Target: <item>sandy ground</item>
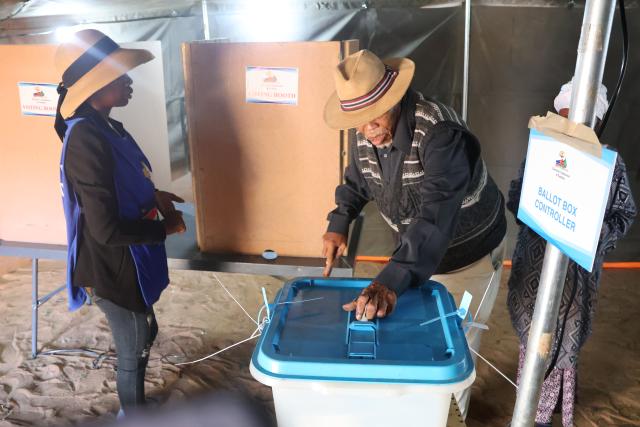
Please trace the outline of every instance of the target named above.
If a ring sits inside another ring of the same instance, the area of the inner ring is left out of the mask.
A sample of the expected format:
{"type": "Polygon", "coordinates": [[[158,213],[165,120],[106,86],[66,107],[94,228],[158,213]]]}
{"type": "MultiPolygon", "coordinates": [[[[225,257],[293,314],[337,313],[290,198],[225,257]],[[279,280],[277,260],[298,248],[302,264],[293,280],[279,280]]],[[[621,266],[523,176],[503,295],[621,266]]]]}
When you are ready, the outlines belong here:
{"type": "MultiPolygon", "coordinates": [[[[216,283],[216,277],[222,281],[254,317],[261,304],[260,287],[264,286],[271,298],[283,283],[272,277],[180,271],[171,271],[172,284],[155,308],[161,330],[152,351],[146,382],[148,394],[165,404],[215,390],[233,390],[249,394],[268,408],[272,408],[270,389],[254,381],[247,367],[254,345],[244,344],[210,360],[187,367],[177,367],[168,361],[193,360],[248,337],[256,327],[216,283]]],[[[41,356],[34,360],[30,360],[30,269],[26,267],[0,277],[0,378],[0,426],[76,424],[99,418],[112,418],[118,409],[113,362],[106,359],[97,369],[92,366],[94,359],[82,356],[41,356]]],[[[640,302],[639,271],[607,271],[604,276],[598,315],[593,336],[582,353],[577,426],[640,426],[640,335],[636,318],[640,302]]],[[[105,352],[113,349],[109,330],[104,317],[97,307],[85,307],[73,314],[66,311],[66,297],[62,293],[40,308],[40,348],[50,349],[83,347],[105,352]]],[[[467,426],[504,426],[508,424],[515,399],[514,388],[480,361],[467,426]]],[[[506,287],[504,283],[480,352],[510,377],[515,378],[517,341],[509,322],[505,305],[506,287]]],[[[57,262],[41,262],[41,295],[63,284],[64,264],[57,262]]],[[[357,273],[362,276],[374,275],[379,266],[362,264],[357,273]]]]}
{"type": "MultiPolygon", "coordinates": [[[[638,307],[640,303],[640,289],[637,285],[640,274],[639,270],[606,270],[603,275],[600,294],[593,334],[581,352],[579,361],[578,398],[575,422],[578,427],[640,426],[640,330],[637,323],[638,307]]],[[[497,375],[483,362],[478,362],[478,378],[474,384],[470,414],[467,423],[469,427],[486,426],[505,426],[509,422],[515,401],[514,387],[497,375]]],[[[506,277],[503,277],[503,284],[489,325],[490,329],[483,338],[481,353],[513,380],[516,375],[518,346],[517,339],[510,324],[506,304],[506,277]]],[[[555,416],[554,425],[561,426],[560,417],[555,416]]]]}
{"type": "Polygon", "coordinates": [[[24,267],[30,265],[31,260],[27,258],[9,257],[0,256],[0,277],[6,273],[11,272],[21,267],[24,267]]]}

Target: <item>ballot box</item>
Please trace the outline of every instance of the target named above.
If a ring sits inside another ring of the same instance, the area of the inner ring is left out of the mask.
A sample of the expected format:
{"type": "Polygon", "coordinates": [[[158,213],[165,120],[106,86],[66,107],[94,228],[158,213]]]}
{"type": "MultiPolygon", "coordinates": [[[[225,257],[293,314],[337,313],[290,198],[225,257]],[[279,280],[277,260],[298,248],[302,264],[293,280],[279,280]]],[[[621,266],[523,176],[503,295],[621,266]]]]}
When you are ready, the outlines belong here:
{"type": "Polygon", "coordinates": [[[279,427],[307,426],[312,427],[363,427],[399,425],[446,426],[452,394],[470,386],[475,378],[475,371],[463,330],[461,317],[451,314],[457,311],[453,298],[442,284],[430,281],[418,288],[409,289],[400,297],[393,313],[385,318],[372,321],[359,321],[341,308],[343,304],[353,300],[371,281],[364,279],[301,278],[290,281],[282,288],[269,308],[269,318],[253,353],[250,369],[254,378],[272,388],[279,427]]]}

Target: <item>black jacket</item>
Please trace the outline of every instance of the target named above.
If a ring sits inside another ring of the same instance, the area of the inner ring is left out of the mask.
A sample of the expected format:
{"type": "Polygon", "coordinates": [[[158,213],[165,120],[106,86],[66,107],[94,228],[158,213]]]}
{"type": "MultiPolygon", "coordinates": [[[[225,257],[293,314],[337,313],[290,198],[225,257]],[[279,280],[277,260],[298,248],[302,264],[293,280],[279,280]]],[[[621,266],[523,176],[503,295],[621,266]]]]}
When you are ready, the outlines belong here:
{"type": "Polygon", "coordinates": [[[401,102],[401,112],[390,149],[372,148],[360,134],[351,146],[350,161],[345,173],[345,183],[337,187],[335,195],[337,208],[329,214],[328,230],[346,235],[351,221],[356,217],[367,202],[375,199],[381,213],[385,213],[401,234],[400,241],[389,263],[376,277],[377,281],[400,294],[410,286],[417,286],[434,274],[450,272],[477,261],[499,245],[507,231],[503,197],[486,170],[481,157],[479,143],[451,108],[432,100],[426,101],[416,92],[409,90],[401,102]],[[471,203],[462,203],[472,194],[477,193],[478,201],[471,203]],[[423,178],[414,178],[412,172],[424,172],[423,178]],[[406,224],[396,222],[406,218],[410,222],[406,224]],[[420,162],[420,167],[406,165],[420,162]]]}
{"type": "MultiPolygon", "coordinates": [[[[113,177],[114,164],[110,143],[103,137],[102,130],[97,126],[103,126],[113,132],[103,117],[90,107],[85,106],[79,110],[75,117],[85,117],[89,119],[76,124],[72,129],[68,140],[64,168],[68,181],[77,195],[81,209],[80,224],[80,238],[78,242],[78,259],[73,273],[74,285],[93,288],[96,295],[109,300],[120,306],[133,311],[144,312],[146,307],[137,282],[137,273],[128,245],[163,242],[166,236],[163,222],[144,220],[131,221],[118,219],[118,202],[116,196],[113,177]]],[[[113,127],[120,133],[125,133],[122,123],[109,119],[113,127]]]]}

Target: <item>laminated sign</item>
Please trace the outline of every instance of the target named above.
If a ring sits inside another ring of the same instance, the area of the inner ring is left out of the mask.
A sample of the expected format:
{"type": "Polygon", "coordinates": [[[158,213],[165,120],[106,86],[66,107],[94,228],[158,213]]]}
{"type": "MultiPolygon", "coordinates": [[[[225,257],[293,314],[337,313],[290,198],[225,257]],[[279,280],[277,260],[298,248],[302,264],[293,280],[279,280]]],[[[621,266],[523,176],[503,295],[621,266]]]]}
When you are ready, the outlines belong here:
{"type": "Polygon", "coordinates": [[[18,86],[20,101],[20,107],[23,115],[51,116],[55,117],[58,99],[57,85],[48,83],[37,83],[19,82],[18,86]]]}
{"type": "Polygon", "coordinates": [[[533,117],[528,125],[531,129],[526,160],[526,164],[518,214],[519,219],[585,269],[591,272],[596,252],[617,154],[613,151],[602,147],[592,129],[584,125],[575,123],[549,112],[546,117],[533,117]]]}
{"type": "Polygon", "coordinates": [[[251,103],[283,104],[298,105],[298,68],[264,67],[248,66],[246,69],[246,102],[251,103]]]}

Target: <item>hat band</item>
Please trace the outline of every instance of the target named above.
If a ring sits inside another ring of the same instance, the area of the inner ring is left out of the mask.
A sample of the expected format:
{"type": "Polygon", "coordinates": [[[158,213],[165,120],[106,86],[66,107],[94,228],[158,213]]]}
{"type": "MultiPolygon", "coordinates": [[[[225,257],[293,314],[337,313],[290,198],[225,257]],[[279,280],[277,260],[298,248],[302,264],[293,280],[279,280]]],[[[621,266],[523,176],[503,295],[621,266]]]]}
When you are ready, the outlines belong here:
{"type": "Polygon", "coordinates": [[[89,48],[66,69],[62,77],[62,81],[65,87],[68,88],[74,84],[84,75],[109,55],[119,48],[119,45],[110,38],[105,36],[89,48]]]}
{"type": "Polygon", "coordinates": [[[393,70],[389,67],[385,65],[385,73],[380,81],[371,91],[364,95],[350,100],[341,100],[340,103],[341,109],[346,112],[355,111],[370,106],[376,102],[386,93],[393,83],[399,72],[393,70]]]}

